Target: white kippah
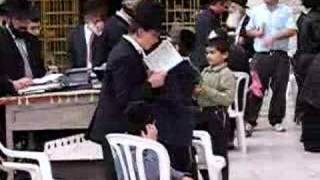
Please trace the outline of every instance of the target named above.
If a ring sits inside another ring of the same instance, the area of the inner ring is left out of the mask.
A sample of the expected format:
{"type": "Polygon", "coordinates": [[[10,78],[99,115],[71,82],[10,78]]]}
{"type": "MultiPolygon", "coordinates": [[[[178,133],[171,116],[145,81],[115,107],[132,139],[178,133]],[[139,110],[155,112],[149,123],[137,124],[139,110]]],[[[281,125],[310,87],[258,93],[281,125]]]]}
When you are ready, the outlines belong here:
{"type": "Polygon", "coordinates": [[[212,30],[209,35],[208,38],[209,40],[214,39],[218,37],[217,33],[213,30],[212,30]]]}

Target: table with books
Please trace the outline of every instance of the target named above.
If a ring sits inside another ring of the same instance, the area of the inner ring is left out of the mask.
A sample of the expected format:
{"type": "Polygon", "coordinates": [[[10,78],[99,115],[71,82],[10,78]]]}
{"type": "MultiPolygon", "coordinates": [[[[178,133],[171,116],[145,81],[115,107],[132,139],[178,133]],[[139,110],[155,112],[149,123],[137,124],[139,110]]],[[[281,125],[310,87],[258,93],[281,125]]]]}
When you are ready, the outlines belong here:
{"type": "Polygon", "coordinates": [[[20,96],[6,97],[0,98],[0,105],[6,107],[6,132],[7,148],[14,148],[14,132],[22,131],[33,132],[31,131],[52,130],[87,129],[92,117],[98,100],[99,90],[89,89],[91,90],[80,90],[61,92],[53,92],[20,96]]]}

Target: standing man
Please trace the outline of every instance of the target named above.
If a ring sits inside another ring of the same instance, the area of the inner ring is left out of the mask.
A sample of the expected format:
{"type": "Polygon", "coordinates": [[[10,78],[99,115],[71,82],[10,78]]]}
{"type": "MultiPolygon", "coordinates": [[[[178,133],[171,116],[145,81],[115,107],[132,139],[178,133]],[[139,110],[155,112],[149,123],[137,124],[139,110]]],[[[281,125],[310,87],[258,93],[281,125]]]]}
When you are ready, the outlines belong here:
{"type": "Polygon", "coordinates": [[[282,126],[282,122],[285,115],[286,105],[286,91],[289,74],[289,58],[287,54],[289,41],[289,38],[296,34],[296,25],[294,20],[294,16],[291,9],[286,5],[279,3],[279,0],[264,0],[264,3],[252,9],[252,13],[250,13],[250,20],[246,28],[248,36],[254,37],[254,48],[256,52],[253,57],[252,82],[251,91],[249,95],[247,111],[245,117],[248,123],[247,129],[250,135],[257,124],[257,120],[262,103],[263,97],[265,90],[269,88],[269,83],[273,93],[269,110],[269,121],[275,132],[284,132],[286,129],[282,126]]]}
{"type": "Polygon", "coordinates": [[[84,6],[84,20],[85,24],[82,24],[72,31],[71,32],[68,38],[68,52],[71,63],[73,68],[81,68],[85,67],[90,69],[93,67],[95,56],[95,49],[97,37],[101,35],[103,31],[104,25],[104,21],[105,7],[103,2],[99,0],[87,0],[84,6]]]}
{"type": "Polygon", "coordinates": [[[227,10],[227,0],[210,0],[207,8],[201,11],[201,13],[197,16],[196,20],[195,31],[196,29],[196,34],[195,49],[192,56],[191,57],[191,61],[192,59],[194,65],[198,67],[201,70],[208,65],[206,58],[206,53],[205,49],[208,39],[209,34],[213,29],[216,33],[220,34],[224,34],[226,37],[226,33],[223,29],[221,23],[220,24],[222,14],[227,10]]]}
{"type": "Polygon", "coordinates": [[[120,41],[113,49],[110,54],[107,68],[104,77],[103,85],[99,100],[98,105],[89,128],[88,138],[102,145],[108,174],[109,174],[108,180],[116,178],[110,147],[105,138],[105,135],[111,133],[123,133],[128,130],[127,125],[128,127],[127,117],[124,112],[128,105],[135,102],[144,101],[147,96],[151,94],[151,89],[163,86],[167,74],[163,72],[151,72],[147,73],[147,70],[143,60],[145,50],[150,50],[152,46],[158,42],[160,37],[161,19],[163,11],[159,4],[149,0],[147,1],[142,1],[137,7],[137,11],[134,24],[132,24],[132,32],[128,35],[124,36],[120,41]]]}
{"type": "MultiPolygon", "coordinates": [[[[45,70],[43,62],[40,58],[40,51],[36,48],[34,39],[29,37],[31,36],[27,32],[27,25],[29,24],[30,7],[27,1],[21,1],[17,2],[11,2],[8,17],[9,17],[9,21],[5,27],[0,32],[0,97],[8,95],[13,95],[17,94],[17,91],[30,85],[31,83],[31,79],[40,77],[45,74],[45,70]]],[[[0,140],[3,144],[5,141],[5,112],[4,107],[0,107],[0,140]]]]}
{"type": "Polygon", "coordinates": [[[320,65],[319,61],[320,45],[320,2],[311,0],[302,0],[302,4],[309,10],[307,13],[302,13],[299,18],[297,23],[298,29],[298,49],[295,57],[295,61],[294,65],[298,87],[298,95],[296,107],[296,116],[297,120],[302,122],[302,131],[301,140],[303,143],[305,150],[311,152],[320,152],[320,123],[318,120],[320,109],[319,86],[320,65]]]}
{"type": "Polygon", "coordinates": [[[104,31],[101,37],[98,41],[97,55],[97,59],[95,59],[96,64],[94,65],[96,66],[100,66],[108,61],[108,58],[111,51],[114,46],[121,40],[123,35],[128,34],[129,28],[132,25],[135,12],[134,12],[137,5],[141,0],[123,0],[122,3],[122,8],[118,11],[111,18],[106,21],[104,31]]]}

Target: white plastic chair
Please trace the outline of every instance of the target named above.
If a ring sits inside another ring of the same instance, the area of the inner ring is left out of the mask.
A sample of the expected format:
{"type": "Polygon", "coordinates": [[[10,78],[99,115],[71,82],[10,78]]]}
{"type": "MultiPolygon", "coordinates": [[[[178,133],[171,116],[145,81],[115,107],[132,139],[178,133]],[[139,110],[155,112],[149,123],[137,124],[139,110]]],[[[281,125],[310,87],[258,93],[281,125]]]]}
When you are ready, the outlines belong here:
{"type": "Polygon", "coordinates": [[[159,162],[159,170],[160,180],[170,180],[170,161],[168,153],[164,146],[157,142],[147,139],[135,136],[124,134],[108,134],[106,137],[111,147],[114,159],[119,161],[123,172],[122,172],[125,180],[135,180],[137,179],[142,180],[146,180],[145,170],[144,167],[143,152],[146,150],[150,150],[154,151],[157,155],[159,162]],[[138,167],[137,168],[138,179],[136,176],[134,167],[138,167]],[[135,149],[135,153],[130,149],[134,147],[135,149]],[[132,159],[136,159],[135,161],[132,159]]]}
{"type": "Polygon", "coordinates": [[[84,134],[77,134],[79,135],[75,135],[55,140],[51,141],[45,143],[44,150],[44,152],[48,155],[50,160],[53,161],[64,161],[85,160],[103,160],[103,154],[101,145],[95,143],[84,138],[84,134]]]}
{"type": "Polygon", "coordinates": [[[211,180],[220,180],[222,179],[222,175],[221,173],[222,169],[226,166],[226,162],[224,157],[214,155],[212,149],[211,137],[210,136],[207,131],[200,131],[196,130],[198,131],[193,131],[193,137],[192,144],[196,151],[196,156],[198,168],[200,170],[208,170],[209,178],[211,180]]]}
{"type": "Polygon", "coordinates": [[[33,160],[37,161],[39,163],[39,167],[41,174],[41,176],[42,180],[53,180],[51,166],[48,157],[45,153],[41,152],[37,152],[21,151],[12,150],[5,148],[0,142],[0,151],[5,155],[8,157],[13,158],[17,158],[33,160]]]}
{"type": "Polygon", "coordinates": [[[236,87],[234,103],[229,107],[228,112],[230,118],[235,118],[236,120],[237,135],[238,145],[241,149],[242,152],[245,153],[247,152],[247,147],[245,133],[245,128],[244,115],[246,106],[246,102],[248,90],[249,82],[249,76],[247,73],[241,72],[233,72],[233,73],[236,78],[236,87]],[[240,107],[239,97],[240,89],[240,84],[241,82],[245,82],[244,83],[241,102],[242,100],[242,107],[240,107]]]}
{"type": "Polygon", "coordinates": [[[28,172],[30,174],[31,178],[31,180],[42,180],[41,175],[40,169],[38,165],[34,164],[25,163],[9,162],[0,161],[0,169],[6,172],[13,172],[17,170],[20,171],[28,172]]]}

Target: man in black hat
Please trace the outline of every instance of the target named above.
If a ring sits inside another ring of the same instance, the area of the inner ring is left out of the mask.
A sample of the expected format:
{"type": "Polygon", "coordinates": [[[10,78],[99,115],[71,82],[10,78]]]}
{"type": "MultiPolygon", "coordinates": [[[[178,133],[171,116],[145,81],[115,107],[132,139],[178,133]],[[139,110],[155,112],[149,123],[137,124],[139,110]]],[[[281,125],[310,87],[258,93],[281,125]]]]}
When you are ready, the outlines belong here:
{"type": "MultiPolygon", "coordinates": [[[[29,22],[30,7],[28,3],[22,0],[15,2],[10,2],[9,20],[10,20],[8,24],[3,29],[0,33],[0,97],[3,96],[16,94],[18,90],[26,87],[31,84],[31,79],[43,76],[45,74],[45,70],[43,62],[40,58],[40,49],[36,48],[39,46],[34,46],[34,41],[27,32],[27,26],[29,22]]],[[[4,128],[4,119],[5,115],[3,109],[1,109],[0,116],[0,132],[6,132],[1,128],[4,128]]],[[[5,140],[5,134],[0,134],[1,140],[5,140]]]]}
{"type": "Polygon", "coordinates": [[[151,72],[147,73],[146,67],[143,61],[145,50],[150,50],[152,46],[159,41],[161,25],[161,19],[163,11],[160,4],[150,1],[142,1],[137,7],[135,21],[132,25],[131,35],[123,36],[119,43],[114,47],[109,56],[109,62],[104,76],[103,85],[98,104],[88,131],[87,137],[92,140],[102,145],[108,174],[109,174],[108,180],[112,179],[116,179],[113,162],[109,145],[105,139],[105,135],[111,133],[122,133],[128,130],[127,116],[124,112],[129,103],[133,102],[146,100],[147,95],[150,95],[151,89],[163,86],[167,74],[163,72],[151,72]]]}
{"type": "Polygon", "coordinates": [[[247,35],[245,27],[249,22],[250,18],[248,14],[247,13],[247,8],[248,8],[247,4],[247,0],[232,0],[230,5],[229,6],[229,15],[226,23],[228,27],[229,28],[234,29],[235,33],[235,44],[241,47],[246,51],[248,58],[252,57],[254,53],[253,44],[253,38],[252,38],[247,35]]]}
{"type": "Polygon", "coordinates": [[[1,78],[1,84],[7,88],[0,88],[8,91],[2,92],[2,95],[13,93],[17,90],[24,87],[29,84],[30,79],[40,77],[44,75],[45,71],[43,61],[39,59],[40,55],[40,50],[33,47],[34,42],[27,31],[27,27],[30,21],[30,12],[31,8],[27,1],[16,1],[10,5],[9,17],[10,21],[5,28],[0,34],[0,50],[1,78]],[[17,83],[20,79],[23,83],[17,83]]]}
{"type": "MultiPolygon", "coordinates": [[[[229,61],[228,66],[232,71],[243,72],[250,74],[250,68],[249,59],[253,56],[254,52],[253,45],[253,38],[247,36],[245,27],[248,23],[250,19],[246,12],[247,8],[247,0],[232,0],[229,6],[229,14],[226,23],[228,28],[232,31],[234,31],[234,43],[231,45],[229,55],[229,61]]],[[[229,142],[228,146],[232,149],[234,148],[234,143],[233,143],[235,135],[234,133],[236,128],[235,120],[234,118],[230,118],[229,138],[229,142]]],[[[242,101],[242,97],[244,88],[244,82],[239,83],[239,102],[240,102],[239,106],[243,108],[242,101]]]]}
{"type": "Polygon", "coordinates": [[[98,37],[102,35],[103,29],[104,28],[105,6],[104,2],[99,0],[88,0],[84,5],[84,24],[81,24],[71,31],[68,38],[68,51],[69,59],[71,62],[71,68],[83,68],[85,67],[90,69],[93,68],[95,59],[99,59],[96,55],[96,49],[97,41],[98,37]]]}

